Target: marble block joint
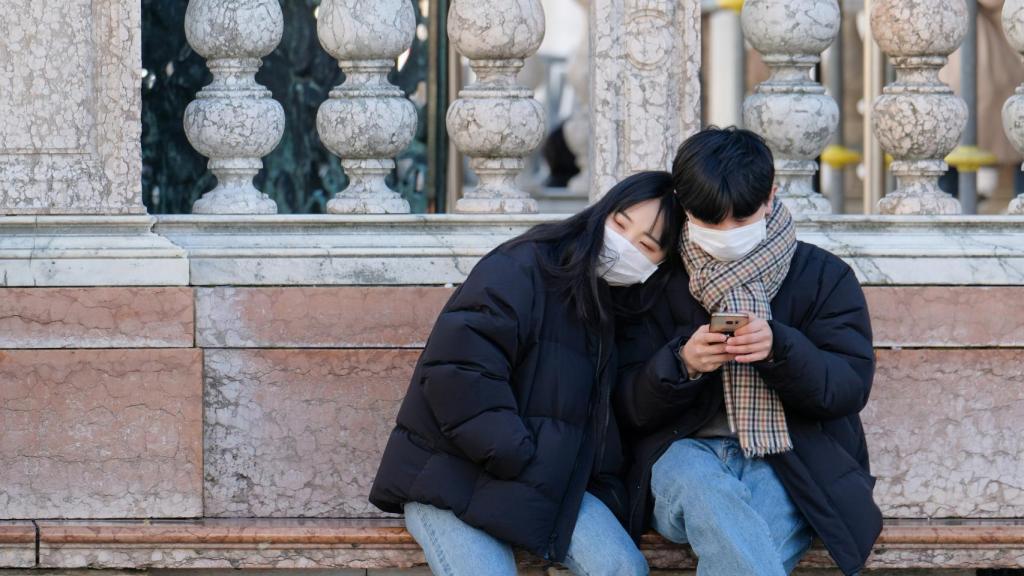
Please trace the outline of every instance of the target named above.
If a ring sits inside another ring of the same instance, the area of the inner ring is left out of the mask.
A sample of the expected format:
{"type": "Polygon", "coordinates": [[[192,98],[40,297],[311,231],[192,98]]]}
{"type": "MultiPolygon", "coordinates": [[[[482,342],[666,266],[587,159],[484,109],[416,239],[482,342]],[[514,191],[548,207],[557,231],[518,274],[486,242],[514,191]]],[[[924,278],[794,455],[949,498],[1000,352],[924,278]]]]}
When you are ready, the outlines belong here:
{"type": "Polygon", "coordinates": [[[472,0],[453,0],[449,9],[447,32],[453,48],[468,59],[477,80],[461,90],[458,98],[449,108],[446,119],[447,129],[457,148],[470,158],[470,165],[480,180],[475,189],[467,189],[456,205],[456,211],[466,213],[538,213],[538,203],[516,185],[516,178],[525,164],[524,158],[540,145],[545,135],[544,107],[532,96],[532,90],[516,83],[525,59],[536,53],[545,35],[545,18],[541,0],[503,0],[499,2],[472,0]]]}
{"type": "Polygon", "coordinates": [[[701,96],[700,79],[701,46],[700,41],[701,4],[700,0],[590,0],[590,69],[593,154],[590,164],[592,174],[591,199],[596,200],[623,178],[639,171],[669,169],[678,146],[701,126],[700,103],[701,96]]]}
{"type": "MultiPolygon", "coordinates": [[[[1002,111],[1003,124],[1008,137],[1018,151],[1024,152],[1024,84],[1022,84],[1006,102],[1002,111]]],[[[1003,6],[1002,17],[1002,23],[1007,39],[1016,50],[1024,55],[1024,0],[1007,0],[1003,6]]],[[[1016,198],[1011,202],[1008,213],[1018,215],[1024,215],[1024,194],[1016,198]]]]}
{"type": "Polygon", "coordinates": [[[894,157],[891,169],[898,179],[897,189],[879,201],[879,211],[884,214],[956,214],[960,212],[960,203],[938,187],[938,178],[949,169],[943,159],[957,145],[966,126],[968,111],[965,102],[953,93],[952,89],[939,80],[938,72],[947,63],[947,57],[959,47],[967,33],[967,10],[964,0],[877,0],[871,4],[871,31],[882,51],[889,56],[896,71],[896,80],[885,87],[874,103],[873,129],[883,149],[894,157]]]}
{"type": "Polygon", "coordinates": [[[393,158],[408,146],[414,138],[417,124],[416,109],[399,88],[388,82],[387,76],[398,56],[409,49],[414,38],[416,22],[412,4],[406,0],[380,0],[370,3],[359,0],[327,0],[320,6],[317,24],[318,35],[323,48],[335,58],[346,75],[346,81],[331,91],[329,99],[320,106],[317,116],[317,129],[324,146],[340,157],[350,184],[327,204],[329,213],[409,213],[409,203],[388,187],[385,180],[395,167],[393,158]]]}
{"type": "Polygon", "coordinates": [[[820,55],[837,37],[840,25],[840,9],[837,0],[749,0],[742,5],[741,20],[745,37],[763,57],[771,72],[770,78],[756,87],[754,93],[744,101],[743,114],[746,127],[762,135],[773,151],[779,197],[795,214],[819,214],[832,212],[830,202],[814,190],[812,179],[819,169],[815,159],[820,155],[836,131],[839,119],[838,105],[821,84],[811,79],[811,70],[820,60],[820,55]]]}
{"type": "Polygon", "coordinates": [[[277,211],[276,203],[253,186],[253,178],[263,166],[262,158],[275,149],[284,134],[285,117],[282,106],[271,97],[271,92],[256,82],[255,75],[262,63],[261,58],[271,53],[280,41],[283,33],[283,15],[278,0],[252,0],[244,3],[233,0],[190,0],[186,13],[186,34],[189,44],[207,60],[214,80],[200,91],[186,109],[184,120],[186,135],[196,151],[210,159],[208,166],[217,179],[217,186],[194,203],[193,212],[199,214],[271,214],[277,211]]]}

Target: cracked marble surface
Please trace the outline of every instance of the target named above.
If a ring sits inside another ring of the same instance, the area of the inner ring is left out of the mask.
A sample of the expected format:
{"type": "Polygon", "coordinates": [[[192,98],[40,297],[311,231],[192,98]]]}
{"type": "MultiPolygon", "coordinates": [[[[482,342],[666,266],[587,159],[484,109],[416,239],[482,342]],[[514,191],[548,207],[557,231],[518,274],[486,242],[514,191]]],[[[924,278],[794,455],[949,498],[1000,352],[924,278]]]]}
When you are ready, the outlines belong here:
{"type": "Polygon", "coordinates": [[[1019,425],[1024,406],[1024,361],[1019,350],[916,350],[878,351],[879,364],[871,399],[862,415],[871,457],[872,473],[879,478],[874,492],[884,516],[895,518],[1014,518],[1024,516],[1024,446],[1020,441],[1019,425]]]}
{"type": "Polygon", "coordinates": [[[202,515],[201,467],[202,457],[201,353],[200,349],[113,350],[0,350],[0,457],[0,518],[192,517],[202,515]]]}
{"type": "Polygon", "coordinates": [[[371,347],[419,348],[423,346],[438,314],[452,292],[450,288],[436,287],[215,287],[196,290],[197,344],[202,347],[226,347],[237,348],[260,347],[350,348],[371,347]]]}
{"type": "Polygon", "coordinates": [[[141,101],[138,71],[141,59],[140,3],[129,0],[68,0],[57,4],[32,0],[6,0],[0,4],[0,61],[5,65],[0,80],[0,180],[0,214],[142,214],[146,211],[141,201],[141,101]]]}
{"type": "Polygon", "coordinates": [[[700,2],[696,0],[592,0],[590,4],[591,88],[591,105],[594,141],[590,167],[593,172],[592,199],[599,198],[618,181],[639,170],[668,170],[678,147],[685,138],[700,129],[700,2]]]}
{"type": "Polygon", "coordinates": [[[365,499],[419,353],[415,350],[207,350],[205,358],[205,514],[212,517],[373,517],[383,515],[365,499]]]}
{"type": "Polygon", "coordinates": [[[193,343],[193,293],[189,288],[95,288],[0,288],[0,348],[106,348],[191,347],[193,343]]]}

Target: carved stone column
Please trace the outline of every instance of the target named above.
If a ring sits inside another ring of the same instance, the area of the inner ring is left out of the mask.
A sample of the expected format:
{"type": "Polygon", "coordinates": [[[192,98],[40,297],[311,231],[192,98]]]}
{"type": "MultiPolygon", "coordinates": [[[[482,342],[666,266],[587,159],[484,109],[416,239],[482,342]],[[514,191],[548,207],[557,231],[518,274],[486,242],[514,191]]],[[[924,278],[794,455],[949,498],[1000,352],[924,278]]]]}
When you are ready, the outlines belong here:
{"type": "Polygon", "coordinates": [[[593,172],[592,199],[599,198],[618,181],[638,171],[669,169],[680,143],[700,128],[700,73],[701,51],[700,36],[701,0],[590,0],[591,102],[594,157],[590,167],[593,172]]]}
{"type": "Polygon", "coordinates": [[[448,34],[453,47],[469,60],[477,79],[459,93],[459,99],[452,103],[447,115],[447,127],[453,141],[460,151],[470,157],[470,165],[479,177],[479,185],[457,202],[456,211],[475,213],[533,213],[539,211],[536,201],[516,186],[515,179],[524,166],[524,157],[539,146],[545,134],[544,109],[529,89],[518,85],[516,77],[525,59],[536,52],[544,38],[545,22],[543,8],[539,0],[452,0],[448,18],[448,34]]]}
{"type": "MultiPolygon", "coordinates": [[[[574,154],[580,172],[569,181],[568,188],[571,193],[583,196],[589,196],[591,189],[590,155],[592,142],[590,101],[589,92],[590,76],[589,72],[590,64],[589,35],[585,33],[578,48],[569,61],[567,75],[568,82],[574,91],[576,106],[574,111],[564,125],[563,130],[567,146],[574,154]]],[[[576,0],[584,9],[589,10],[589,0],[576,0]]]]}
{"type": "Polygon", "coordinates": [[[938,187],[938,179],[948,168],[943,159],[958,143],[967,121],[967,106],[937,75],[949,56],[962,42],[967,30],[967,9],[963,0],[874,0],[870,15],[872,33],[881,50],[889,56],[896,71],[896,81],[883,89],[883,94],[874,102],[873,129],[883,149],[894,157],[891,169],[898,179],[897,189],[879,201],[879,211],[884,214],[956,214],[960,212],[960,203],[938,187]]]}
{"type": "Polygon", "coordinates": [[[385,180],[395,167],[394,158],[414,140],[417,123],[416,109],[399,88],[388,82],[387,75],[394,66],[396,58],[411,46],[415,32],[415,15],[410,0],[326,0],[320,5],[317,27],[321,44],[339,63],[346,76],[345,82],[330,92],[330,99],[322,104],[317,114],[317,129],[325,146],[339,157],[350,181],[349,186],[328,203],[327,210],[332,213],[409,213],[409,203],[389,187],[385,180]]]}
{"type": "Polygon", "coordinates": [[[745,37],[762,56],[771,71],[770,78],[756,87],[755,92],[744,101],[744,120],[746,127],[762,135],[773,151],[779,197],[794,214],[823,214],[831,212],[831,203],[814,189],[812,180],[818,170],[816,159],[829,143],[838,125],[839,111],[836,103],[821,84],[811,79],[811,70],[820,60],[820,55],[837,37],[840,26],[840,10],[837,0],[747,0],[741,12],[741,21],[745,37]]]}
{"type": "Polygon", "coordinates": [[[184,120],[186,134],[193,147],[210,160],[208,166],[217,178],[217,186],[194,203],[193,212],[199,214],[264,214],[278,211],[275,202],[253,186],[252,179],[263,166],[261,158],[273,151],[283,135],[285,120],[283,109],[266,88],[256,82],[255,75],[262,63],[261,58],[272,52],[281,40],[283,29],[283,17],[278,0],[190,0],[186,14],[185,26],[188,43],[206,59],[214,78],[212,83],[202,89],[186,110],[184,120]]]}
{"type": "MultiPolygon", "coordinates": [[[[1002,116],[1004,127],[1008,137],[1018,151],[1024,153],[1024,84],[1022,84],[1008,100],[1003,107],[1002,116]]],[[[1024,0],[1006,0],[1002,13],[1002,22],[1007,38],[1017,51],[1024,53],[1024,0]]],[[[1020,195],[1011,202],[1008,212],[1011,214],[1024,215],[1024,195],[1020,195]]]]}

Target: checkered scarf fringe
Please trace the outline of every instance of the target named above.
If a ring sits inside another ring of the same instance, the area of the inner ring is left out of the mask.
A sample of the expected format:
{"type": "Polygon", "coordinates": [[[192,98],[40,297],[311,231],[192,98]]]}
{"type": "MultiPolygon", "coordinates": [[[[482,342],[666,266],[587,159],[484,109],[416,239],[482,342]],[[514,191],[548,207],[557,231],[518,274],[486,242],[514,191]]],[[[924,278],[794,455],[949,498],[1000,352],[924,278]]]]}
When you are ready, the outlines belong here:
{"type": "MultiPolygon", "coordinates": [[[[688,223],[684,224],[680,251],[690,278],[689,288],[693,296],[710,312],[751,312],[764,319],[771,319],[771,302],[788,273],[796,247],[796,234],[792,216],[781,202],[776,199],[767,222],[767,239],[745,257],[735,262],[721,262],[710,256],[689,239],[688,223]]],[[[736,434],[746,457],[753,458],[793,450],[786,422],[784,408],[776,392],[767,385],[753,366],[730,361],[722,369],[725,403],[730,429],[736,434]]]]}

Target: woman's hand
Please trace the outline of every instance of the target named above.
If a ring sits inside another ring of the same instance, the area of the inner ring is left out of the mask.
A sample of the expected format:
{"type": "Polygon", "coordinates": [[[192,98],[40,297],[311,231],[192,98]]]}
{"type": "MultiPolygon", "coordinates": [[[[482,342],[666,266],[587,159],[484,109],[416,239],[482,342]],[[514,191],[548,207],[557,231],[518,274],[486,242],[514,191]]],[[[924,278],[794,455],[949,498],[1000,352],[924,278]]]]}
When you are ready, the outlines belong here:
{"type": "Polygon", "coordinates": [[[725,334],[709,332],[709,325],[703,325],[695,332],[683,347],[680,356],[682,357],[691,378],[701,373],[708,373],[716,371],[726,362],[733,360],[733,356],[727,352],[725,343],[727,339],[725,334]]]}
{"type": "Polygon", "coordinates": [[[767,360],[771,356],[773,343],[773,333],[768,322],[755,316],[751,315],[751,321],[735,332],[734,336],[727,339],[725,347],[725,352],[735,357],[735,361],[741,363],[752,363],[767,360]]]}

